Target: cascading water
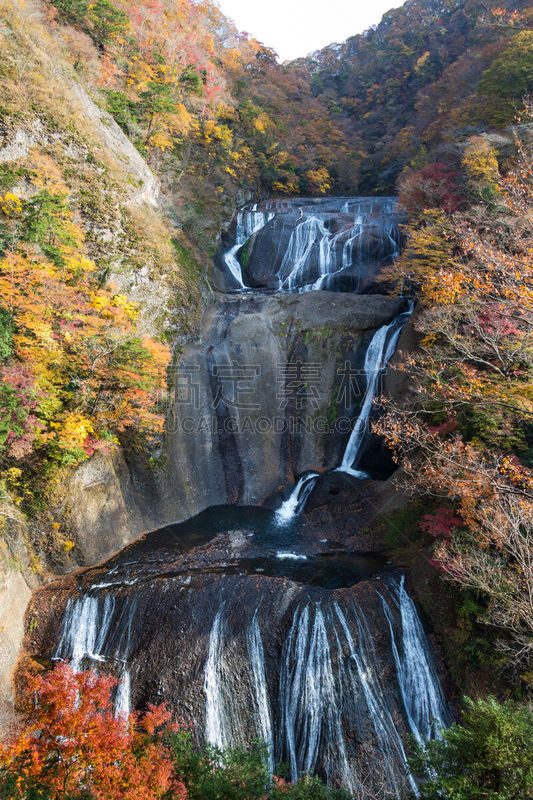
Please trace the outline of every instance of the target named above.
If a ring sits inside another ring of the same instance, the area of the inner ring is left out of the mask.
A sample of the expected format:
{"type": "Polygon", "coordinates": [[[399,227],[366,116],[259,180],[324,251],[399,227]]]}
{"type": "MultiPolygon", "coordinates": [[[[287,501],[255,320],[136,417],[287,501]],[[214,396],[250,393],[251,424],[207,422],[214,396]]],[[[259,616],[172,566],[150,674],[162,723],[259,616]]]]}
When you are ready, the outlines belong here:
{"type": "Polygon", "coordinates": [[[279,754],[280,760],[286,757],[290,767],[292,781],[296,781],[300,775],[315,770],[321,746],[326,742],[326,748],[335,750],[335,759],[341,768],[344,784],[351,788],[351,772],[348,762],[343,734],[337,682],[339,678],[332,665],[328,632],[331,621],[326,619],[320,605],[309,604],[301,610],[297,608],[282,654],[280,681],[281,732],[279,754]]]}
{"type": "Polygon", "coordinates": [[[55,658],[69,661],[71,668],[75,671],[80,671],[84,660],[99,661],[104,661],[103,652],[115,605],[114,598],[110,595],[106,595],[101,603],[98,596],[85,595],[74,600],[69,598],[63,624],[63,632],[55,654],[55,658]]]}
{"type": "Polygon", "coordinates": [[[402,328],[412,312],[412,304],[409,309],[387,325],[381,327],[374,335],[368,347],[365,357],[364,369],[366,378],[366,391],[360,412],[347,444],[341,464],[338,470],[359,477],[361,473],[354,469],[360,456],[368,429],[368,424],[371,413],[380,375],[395,351],[402,328]]]}
{"type": "Polygon", "coordinates": [[[240,288],[246,288],[242,276],[242,269],[237,257],[237,253],[253,234],[262,228],[273,218],[274,214],[257,210],[257,203],[251,209],[245,208],[241,210],[237,213],[235,240],[233,245],[230,249],[224,256],[224,262],[229,271],[238,284],[240,288]]]}
{"type": "Polygon", "coordinates": [[[431,656],[428,642],[414,604],[405,589],[403,576],[400,583],[391,585],[391,593],[394,603],[400,614],[401,628],[398,632],[398,643],[395,632],[395,620],[391,608],[383,596],[382,601],[385,613],[389,623],[391,635],[391,644],[397,670],[398,680],[410,730],[420,744],[432,738],[439,738],[442,731],[450,722],[450,716],[431,656]]]}
{"type": "Polygon", "coordinates": [[[276,518],[281,523],[287,523],[302,511],[308,498],[314,487],[319,477],[319,473],[309,473],[299,479],[291,494],[282,504],[276,512],[276,518]]]}
{"type": "Polygon", "coordinates": [[[131,678],[128,670],[125,668],[120,678],[115,698],[115,716],[127,718],[131,711],[131,678]]]}
{"type": "Polygon", "coordinates": [[[258,723],[258,729],[259,739],[266,744],[267,748],[269,772],[273,775],[274,767],[274,740],[271,710],[266,680],[265,661],[262,639],[258,619],[258,609],[256,609],[247,636],[248,653],[253,677],[253,683],[255,690],[255,704],[258,723]]]}
{"type": "MultiPolygon", "coordinates": [[[[302,292],[314,290],[337,290],[344,285],[347,291],[359,291],[362,274],[375,272],[386,263],[390,263],[399,254],[401,243],[400,221],[397,201],[393,198],[355,198],[347,200],[328,199],[315,202],[302,200],[271,201],[261,206],[246,207],[237,213],[234,237],[228,249],[222,253],[222,263],[231,276],[229,290],[234,289],[233,282],[237,282],[237,290],[252,288],[245,283],[237,253],[276,216],[283,224],[288,236],[282,247],[281,260],[274,266],[275,276],[272,283],[264,288],[285,292],[302,292]]],[[[255,253],[252,247],[252,262],[255,253]]]]}
{"type": "Polygon", "coordinates": [[[206,720],[205,735],[207,742],[216,747],[223,750],[233,743],[228,735],[229,726],[226,717],[226,711],[222,691],[222,667],[224,627],[223,620],[224,603],[219,609],[214,619],[209,638],[209,646],[204,679],[204,689],[206,697],[206,720]]]}
{"type": "MultiPolygon", "coordinates": [[[[276,278],[278,291],[292,293],[336,288],[336,277],[351,271],[353,279],[352,290],[358,291],[363,271],[372,259],[385,263],[399,254],[401,240],[397,201],[393,198],[345,198],[316,201],[300,200],[269,201],[259,209],[258,204],[242,209],[236,216],[234,242],[224,256],[224,264],[241,288],[246,288],[236,252],[275,217],[286,218],[290,233],[284,247],[276,278]],[[352,273],[357,265],[357,275],[352,273]]],[[[403,325],[409,316],[407,312],[377,331],[369,344],[365,359],[366,390],[359,416],[351,434],[338,470],[362,479],[369,476],[356,468],[364,446],[370,416],[380,374],[394,351],[403,325]]],[[[319,477],[318,473],[308,473],[299,479],[290,496],[283,502],[276,515],[279,523],[286,524],[301,512],[319,477]]]]}
{"type": "Polygon", "coordinates": [[[384,700],[384,691],[379,679],[379,669],[371,637],[366,624],[359,612],[355,611],[358,646],[355,646],[354,639],[345,614],[336,602],[335,611],[345,637],[352,663],[348,662],[344,677],[347,684],[355,695],[358,689],[362,691],[381,751],[384,756],[383,768],[387,777],[386,782],[398,797],[402,795],[402,779],[406,773],[411,789],[418,795],[416,784],[409,772],[407,759],[402,740],[384,700]]]}
{"type": "Polygon", "coordinates": [[[75,672],[81,671],[87,663],[94,669],[101,664],[122,665],[118,674],[119,681],[115,697],[115,714],[127,715],[131,709],[131,684],[130,675],[126,665],[130,652],[136,605],[135,599],[124,598],[119,603],[114,595],[107,593],[81,595],[75,599],[69,598],[63,620],[61,637],[53,656],[55,660],[68,661],[70,668],[75,672]]]}
{"type": "MultiPolygon", "coordinates": [[[[327,552],[319,567],[317,555],[291,551],[289,521],[301,512],[321,475],[310,471],[302,476],[278,511],[254,510],[268,519],[268,543],[261,552],[258,532],[235,522],[221,560],[209,568],[220,541],[210,550],[193,545],[180,562],[175,552],[182,533],[171,534],[163,555],[157,550],[150,562],[145,550],[102,574],[80,595],[68,600],[54,658],[68,660],[74,670],[89,667],[111,671],[119,681],[115,697],[115,714],[126,717],[132,707],[132,696],[141,703],[168,700],[179,718],[184,715],[199,737],[221,749],[260,740],[266,743],[270,772],[278,761],[288,762],[292,780],[315,770],[333,785],[344,785],[355,797],[403,797],[406,791],[417,794],[417,787],[409,771],[404,741],[409,730],[421,743],[437,735],[449,717],[426,635],[404,582],[380,564],[357,578],[353,564],[344,583],[337,578],[347,565],[327,552]],[[251,542],[246,557],[236,555],[243,542],[251,542]],[[165,573],[165,557],[171,561],[165,573]]],[[[253,237],[248,253],[260,252],[260,238],[274,218],[285,214],[284,249],[279,247],[272,291],[295,292],[341,289],[368,291],[372,276],[400,250],[401,238],[394,198],[341,199],[313,201],[276,201],[244,208],[236,217],[233,240],[222,261],[236,291],[247,288],[237,253],[253,237]]],[[[380,374],[393,354],[411,308],[373,333],[364,358],[366,387],[360,411],[338,470],[359,478],[369,477],[359,469],[380,374]]],[[[254,269],[247,261],[246,280],[254,269]]]]}
{"type": "Polygon", "coordinates": [[[327,270],[330,266],[331,256],[329,245],[329,234],[321,220],[314,216],[310,216],[297,225],[289,241],[279,272],[279,290],[289,292],[298,290],[306,286],[306,279],[309,273],[309,263],[314,250],[318,249],[318,260],[320,272],[327,270]]]}
{"type": "MultiPolygon", "coordinates": [[[[400,723],[391,710],[392,699],[397,696],[405,711],[409,728],[421,743],[438,735],[448,716],[438,677],[432,661],[430,647],[414,605],[406,591],[403,577],[388,579],[385,592],[376,592],[376,599],[381,598],[381,630],[389,633],[389,651],[394,655],[391,662],[384,661],[386,650],[377,652],[364,611],[357,603],[339,597],[326,601],[306,601],[295,606],[277,665],[266,663],[259,623],[261,605],[256,609],[245,633],[251,696],[247,705],[253,718],[252,728],[268,747],[270,770],[280,760],[288,763],[292,781],[319,768],[325,772],[329,782],[342,785],[351,792],[364,794],[365,785],[379,786],[383,797],[403,797],[406,788],[418,795],[416,783],[410,773],[400,723]],[[371,757],[358,743],[364,729],[375,745],[371,757]],[[385,687],[382,676],[392,666],[395,687],[385,687]],[[268,693],[276,690],[271,673],[278,674],[277,698],[268,693]]],[[[234,677],[227,667],[230,643],[225,633],[224,614],[227,606],[223,602],[215,616],[210,635],[204,675],[204,689],[206,697],[206,740],[221,748],[245,740],[245,718],[237,718],[233,709],[234,677]]],[[[375,607],[375,614],[379,614],[379,602],[375,607]]]]}
{"type": "MultiPolygon", "coordinates": [[[[146,578],[137,583],[132,595],[117,582],[96,596],[90,592],[67,603],[56,658],[76,658],[77,664],[112,672],[120,680],[114,703],[116,716],[126,716],[132,708],[131,693],[147,702],[160,702],[161,692],[178,717],[187,719],[204,739],[220,749],[264,740],[271,773],[280,760],[288,763],[292,781],[307,771],[321,773],[330,784],[345,786],[355,797],[401,798],[407,789],[416,794],[416,785],[408,769],[404,739],[409,730],[422,742],[439,734],[439,726],[449,720],[428,641],[402,578],[390,572],[357,580],[351,573],[339,589],[324,589],[290,580],[237,576],[229,584],[219,572],[202,580],[206,551],[199,558],[200,573],[181,574],[172,565],[167,579],[152,570],[155,557],[147,560],[144,548],[136,558],[124,560],[124,566],[136,564],[146,578]],[[153,625],[153,609],[158,608],[157,625],[153,625]]],[[[182,563],[190,563],[190,552],[185,550],[182,563]]],[[[222,555],[220,570],[230,570],[222,555]]],[[[316,570],[328,569],[326,559],[316,570]]]]}
{"type": "MultiPolygon", "coordinates": [[[[366,381],[366,388],[362,406],[346,447],[341,464],[336,470],[360,479],[370,477],[363,471],[355,468],[363,449],[380,375],[394,353],[402,329],[412,312],[412,303],[409,308],[390,323],[379,328],[374,335],[366,351],[364,366],[366,381]]],[[[319,473],[309,473],[300,478],[289,497],[284,501],[275,514],[280,523],[285,524],[303,511],[305,504],[319,477],[319,473]]]]}
{"type": "Polygon", "coordinates": [[[247,728],[243,719],[244,711],[237,699],[231,665],[232,658],[231,643],[232,637],[228,635],[225,602],[221,602],[213,620],[209,636],[207,656],[205,664],[203,687],[205,698],[205,741],[221,750],[237,745],[244,745],[251,737],[266,744],[269,769],[272,774],[274,767],[274,740],[272,716],[267,685],[265,659],[257,608],[245,632],[245,646],[238,651],[246,662],[247,709],[253,709],[251,725],[247,728]]]}

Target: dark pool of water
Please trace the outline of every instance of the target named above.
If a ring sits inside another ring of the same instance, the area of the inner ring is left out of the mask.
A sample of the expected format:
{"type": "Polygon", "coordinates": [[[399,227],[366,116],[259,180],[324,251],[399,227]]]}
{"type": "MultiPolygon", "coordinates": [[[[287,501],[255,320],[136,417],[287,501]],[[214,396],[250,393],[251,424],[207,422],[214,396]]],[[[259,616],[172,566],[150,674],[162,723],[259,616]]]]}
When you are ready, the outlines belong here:
{"type": "Polygon", "coordinates": [[[366,580],[384,568],[387,560],[379,554],[369,554],[359,553],[333,556],[325,555],[310,556],[306,559],[279,558],[255,559],[246,559],[241,561],[235,571],[247,574],[258,574],[273,577],[286,577],[299,583],[327,589],[333,589],[349,587],[361,581],[366,580]]]}
{"type": "Polygon", "coordinates": [[[130,560],[161,549],[172,550],[182,553],[206,544],[219,534],[237,531],[247,533],[254,537],[254,542],[266,548],[284,547],[294,543],[302,522],[297,518],[289,523],[280,524],[272,510],[248,506],[214,506],[185,521],[167,526],[147,534],[139,540],[128,546],[114,557],[110,563],[119,563],[126,558],[130,560]]]}
{"type": "Polygon", "coordinates": [[[254,574],[272,577],[286,577],[299,583],[331,589],[347,587],[370,577],[385,566],[386,560],[381,554],[321,554],[304,556],[299,552],[298,541],[301,522],[297,517],[289,523],[279,521],[274,511],[255,507],[217,506],[208,509],[186,521],[165,527],[150,533],[125,548],[106,563],[107,578],[101,574],[97,580],[101,583],[107,580],[127,583],[128,578],[135,575],[142,580],[150,580],[158,576],[172,577],[173,573],[169,563],[172,559],[172,554],[181,555],[208,543],[219,534],[235,532],[250,536],[251,544],[264,550],[264,554],[253,558],[245,558],[225,567],[215,562],[207,571],[230,574],[254,574]]]}

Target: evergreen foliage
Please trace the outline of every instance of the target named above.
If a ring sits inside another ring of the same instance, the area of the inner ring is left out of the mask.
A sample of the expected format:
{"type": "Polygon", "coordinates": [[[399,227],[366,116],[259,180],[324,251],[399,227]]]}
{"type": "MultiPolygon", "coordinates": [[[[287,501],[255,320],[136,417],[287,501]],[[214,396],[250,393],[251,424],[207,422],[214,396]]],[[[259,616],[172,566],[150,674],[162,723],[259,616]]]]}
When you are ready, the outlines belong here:
{"type": "Polygon", "coordinates": [[[466,698],[461,724],[455,724],[442,733],[444,738],[427,743],[424,749],[419,749],[417,757],[412,762],[412,766],[421,779],[421,799],[426,800],[519,800],[528,800],[533,797],[533,763],[531,757],[533,750],[533,714],[527,706],[517,705],[511,701],[500,703],[492,696],[475,702],[466,698]]]}

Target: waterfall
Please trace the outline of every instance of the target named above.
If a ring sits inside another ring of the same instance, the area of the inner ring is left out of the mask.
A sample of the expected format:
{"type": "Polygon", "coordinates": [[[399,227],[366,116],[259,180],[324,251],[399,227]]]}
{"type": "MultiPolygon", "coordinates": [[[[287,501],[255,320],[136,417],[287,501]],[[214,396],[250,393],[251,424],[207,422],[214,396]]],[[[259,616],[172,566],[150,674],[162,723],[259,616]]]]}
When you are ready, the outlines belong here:
{"type": "MultiPolygon", "coordinates": [[[[279,698],[280,722],[277,758],[288,761],[292,782],[305,772],[314,772],[319,761],[325,769],[329,780],[335,777],[352,793],[363,792],[369,778],[383,789],[383,796],[403,797],[406,781],[414,794],[418,795],[416,783],[409,771],[407,758],[400,731],[391,712],[381,677],[383,665],[376,653],[367,623],[360,608],[349,602],[334,600],[330,607],[311,602],[296,609],[281,657],[279,698]],[[366,758],[364,751],[353,753],[353,733],[359,731],[365,719],[370,721],[380,757],[379,762],[366,758]]],[[[396,661],[398,685],[403,697],[404,683],[414,677],[413,666],[401,672],[396,661]]],[[[441,692],[437,677],[433,674],[431,684],[436,693],[441,692]]],[[[410,634],[405,630],[403,646],[410,649],[410,634]]],[[[410,622],[419,632],[415,619],[419,622],[415,610],[410,622]]],[[[427,730],[420,734],[422,742],[431,733],[427,730]]],[[[402,584],[396,588],[399,597],[405,591],[402,584]]],[[[417,680],[412,691],[413,695],[419,685],[417,680]]],[[[391,642],[395,639],[390,626],[391,642]]],[[[406,593],[408,605],[413,603],[406,593]]],[[[428,658],[430,650],[423,650],[428,658]]]]}
{"type": "Polygon", "coordinates": [[[282,504],[276,512],[276,519],[281,523],[287,523],[302,511],[309,496],[319,476],[318,473],[312,472],[301,477],[290,495],[282,504]]]}
{"type": "Polygon", "coordinates": [[[223,616],[224,604],[222,604],[215,615],[209,638],[208,653],[204,677],[204,690],[206,697],[206,713],[205,736],[207,742],[216,747],[223,750],[231,745],[227,732],[228,728],[222,691],[222,662],[224,647],[224,631],[223,616]]]}
{"type": "MultiPolygon", "coordinates": [[[[269,769],[272,773],[275,761],[287,761],[293,781],[306,772],[324,774],[329,784],[344,786],[354,797],[379,792],[382,797],[403,797],[406,788],[417,795],[416,783],[410,774],[402,737],[406,726],[421,743],[434,736],[450,720],[427,638],[403,579],[389,578],[381,591],[371,585],[363,591],[364,607],[343,591],[325,594],[318,601],[313,590],[302,589],[287,617],[295,588],[281,588],[279,634],[268,638],[268,659],[264,644],[267,629],[273,624],[271,599],[263,609],[263,596],[250,617],[238,593],[219,604],[208,635],[203,680],[205,696],[205,739],[221,750],[257,739],[265,742],[269,769]]],[[[87,660],[112,667],[119,680],[115,696],[115,716],[126,717],[131,709],[131,680],[143,662],[135,662],[131,628],[137,616],[136,601],[116,590],[114,594],[89,593],[68,601],[55,658],[71,658],[74,667],[82,668],[87,660]]]]}
{"type": "MultiPolygon", "coordinates": [[[[225,549],[217,562],[212,547],[197,560],[186,555],[176,571],[166,549],[149,563],[144,550],[142,568],[131,570],[136,561],[116,561],[103,581],[67,604],[54,658],[68,660],[74,670],[102,665],[119,678],[114,701],[116,717],[126,717],[132,708],[132,682],[144,680],[150,699],[165,686],[171,703],[191,721],[203,716],[195,705],[199,695],[205,714],[204,740],[221,751],[257,739],[265,742],[269,771],[273,773],[275,760],[288,762],[291,780],[316,771],[332,785],[342,785],[354,796],[402,797],[419,791],[409,770],[404,738],[410,730],[420,744],[437,735],[450,718],[431,654],[431,648],[414,605],[405,588],[404,579],[369,579],[351,591],[360,574],[346,566],[347,583],[328,583],[333,572],[344,573],[345,563],[330,550],[322,554],[326,581],[315,581],[314,547],[305,555],[299,542],[293,553],[288,523],[303,510],[321,474],[313,471],[302,476],[275,514],[276,531],[268,530],[267,558],[275,568],[270,575],[253,549],[226,558],[225,549]],[[198,674],[196,658],[185,659],[191,672],[191,698],[179,698],[181,681],[171,691],[175,668],[171,647],[181,654],[189,642],[203,641],[203,673],[198,674]],[[161,603],[161,620],[152,621],[155,600],[161,603]],[[145,575],[162,577],[147,589],[145,575]],[[137,597],[144,610],[136,621],[137,597]],[[143,635],[133,641],[134,623],[143,635]]],[[[288,242],[274,281],[281,291],[298,292],[353,285],[367,277],[362,270],[371,260],[373,268],[399,251],[400,240],[395,199],[342,199],[327,201],[302,201],[300,218],[295,213],[294,201],[272,201],[260,211],[257,204],[246,207],[236,215],[234,240],[223,260],[239,288],[247,289],[237,255],[242,246],[277,214],[289,214],[281,242],[288,242]]],[[[403,327],[413,307],[373,333],[364,358],[365,394],[338,470],[359,478],[369,477],[358,469],[381,373],[394,352],[403,327]]],[[[267,527],[273,522],[266,509],[259,509],[267,527]]],[[[231,519],[226,533],[239,530],[231,519]]],[[[253,301],[234,306],[261,306],[253,301]]],[[[263,547],[258,536],[252,546],[263,547]]]]}
{"type": "Polygon", "coordinates": [[[388,580],[388,596],[376,591],[375,620],[386,641],[378,653],[363,610],[352,600],[336,596],[330,602],[309,600],[299,603],[294,610],[277,665],[265,660],[260,624],[261,600],[243,634],[250,685],[237,709],[231,659],[237,657],[240,662],[242,652],[233,634],[227,635],[224,619],[226,602],[219,607],[211,628],[204,677],[206,700],[206,740],[221,749],[230,747],[252,730],[267,746],[269,770],[273,769],[274,759],[287,762],[293,783],[303,774],[323,769],[329,783],[339,783],[353,794],[365,796],[365,786],[379,787],[385,797],[403,798],[406,787],[417,796],[417,785],[409,770],[402,734],[400,703],[404,706],[409,727],[421,743],[434,736],[449,719],[438,677],[432,663],[431,651],[413,602],[406,591],[403,578],[388,580]],[[269,696],[268,676],[278,674],[278,698],[274,704],[269,696]],[[392,670],[396,680],[385,685],[382,676],[392,670]]]}
{"type": "Polygon", "coordinates": [[[397,643],[394,628],[394,618],[390,606],[381,595],[384,611],[390,627],[392,650],[396,666],[399,686],[409,726],[413,734],[419,743],[435,738],[440,738],[442,729],[449,724],[450,718],[440,683],[432,659],[428,640],[413,602],[406,591],[403,575],[398,586],[391,583],[391,593],[400,614],[401,624],[401,634],[397,643]]]}
{"type": "MultiPolygon", "coordinates": [[[[380,375],[395,351],[402,328],[412,312],[412,303],[409,308],[390,323],[379,328],[372,338],[366,352],[364,366],[366,381],[366,390],[361,409],[345,450],[341,464],[336,471],[344,472],[360,479],[368,478],[368,474],[355,468],[363,447],[368,429],[368,424],[371,413],[380,375]]],[[[285,525],[303,511],[307,500],[319,477],[319,473],[311,472],[300,478],[289,497],[285,500],[276,512],[276,520],[285,525]]]]}
{"type": "Polygon", "coordinates": [[[235,234],[233,243],[222,259],[238,290],[246,288],[237,254],[247,240],[277,215],[286,215],[291,233],[280,264],[277,268],[278,290],[284,292],[303,292],[322,289],[333,290],[339,287],[335,277],[347,276],[346,287],[358,292],[365,265],[369,270],[369,275],[378,270],[383,263],[391,261],[399,252],[401,236],[399,227],[398,204],[396,198],[353,198],[346,200],[329,198],[311,203],[305,200],[270,201],[264,205],[264,210],[258,210],[257,204],[243,208],[238,212],[235,223],[235,234]]]}
{"type": "Polygon", "coordinates": [[[365,357],[364,368],[366,379],[366,390],[362,406],[356,423],[349,438],[341,464],[338,470],[359,477],[360,473],[354,468],[360,456],[362,447],[367,434],[369,418],[371,413],[380,375],[382,371],[394,353],[402,328],[412,312],[412,304],[408,311],[403,313],[390,323],[379,328],[374,335],[367,349],[365,357]]]}
{"type": "Polygon", "coordinates": [[[241,249],[242,245],[241,243],[236,243],[224,256],[224,261],[234,279],[236,280],[240,288],[246,288],[243,279],[241,266],[236,256],[237,252],[241,249]]]}
{"type": "Polygon", "coordinates": [[[247,742],[247,731],[255,730],[254,738],[266,744],[269,771],[273,774],[274,764],[274,737],[271,706],[268,692],[264,651],[258,617],[259,608],[257,608],[245,633],[246,651],[248,662],[247,666],[250,680],[250,696],[245,708],[253,709],[249,727],[243,718],[244,710],[238,705],[231,667],[231,655],[224,616],[226,603],[222,603],[214,618],[209,637],[208,652],[204,671],[205,713],[205,738],[208,743],[222,750],[247,742]]]}
{"type": "Polygon", "coordinates": [[[115,601],[112,595],[106,594],[102,604],[98,596],[85,595],[74,600],[69,598],[63,620],[62,635],[53,658],[64,660],[69,660],[71,668],[75,671],[81,671],[84,659],[88,659],[101,662],[105,660],[105,643],[109,630],[115,606],[115,601]]]}
{"type": "Polygon", "coordinates": [[[287,755],[290,768],[291,779],[294,783],[302,773],[314,772],[321,747],[334,752],[337,769],[339,765],[346,785],[351,785],[351,772],[347,757],[340,713],[338,682],[332,663],[328,634],[329,625],[319,604],[309,604],[301,610],[297,609],[283,650],[280,677],[281,742],[282,752],[287,755]]]}
{"type": "Polygon", "coordinates": [[[127,718],[131,712],[131,679],[129,670],[125,669],[120,679],[116,694],[114,703],[115,707],[115,716],[127,718]]]}
{"type": "Polygon", "coordinates": [[[137,605],[135,599],[124,597],[122,603],[117,603],[116,595],[106,594],[88,594],[75,598],[69,598],[63,619],[60,639],[52,659],[68,661],[72,670],[78,672],[82,670],[87,660],[98,664],[109,663],[122,663],[122,668],[115,698],[115,714],[128,714],[131,709],[131,677],[125,665],[130,654],[133,625],[137,605]]]}
{"type": "Polygon", "coordinates": [[[312,216],[303,220],[292,233],[279,272],[279,290],[290,292],[296,291],[303,292],[323,289],[329,279],[349,269],[353,263],[353,245],[356,240],[361,240],[362,222],[353,228],[331,235],[320,218],[312,216]],[[316,256],[316,268],[312,262],[313,256],[316,256]],[[345,239],[341,252],[339,246],[343,239],[345,239]]]}
{"type": "Polygon", "coordinates": [[[224,256],[224,262],[231,274],[238,284],[240,288],[246,288],[243,279],[241,266],[237,258],[237,253],[251,236],[265,226],[275,215],[273,212],[263,212],[257,210],[257,203],[250,209],[243,209],[239,211],[237,215],[235,240],[233,245],[224,256]]]}
{"type": "Polygon", "coordinates": [[[327,262],[329,252],[327,245],[329,234],[321,220],[315,216],[309,216],[298,224],[292,233],[279,271],[279,290],[290,292],[296,290],[305,283],[312,253],[318,246],[320,263],[327,262]]]}
{"type": "MultiPolygon", "coordinates": [[[[234,255],[251,234],[258,230],[277,214],[287,214],[297,209],[301,212],[292,230],[278,272],[278,290],[284,292],[303,292],[335,287],[335,277],[345,273],[351,275],[352,285],[357,290],[360,284],[363,265],[373,258],[380,262],[385,258],[393,258],[399,253],[401,237],[398,221],[398,204],[396,198],[350,198],[311,203],[297,200],[271,201],[266,205],[267,211],[257,211],[257,204],[250,209],[243,209],[237,216],[235,245],[226,256],[227,264],[240,286],[244,288],[240,266],[234,255]],[[342,214],[351,218],[342,229],[342,214]],[[303,213],[311,207],[312,213],[303,213]],[[356,265],[357,273],[352,274],[356,265]]],[[[368,347],[365,358],[366,389],[359,415],[350,436],[338,470],[359,478],[368,477],[366,473],[356,469],[365,443],[371,413],[380,375],[394,352],[403,326],[411,310],[376,331],[368,347]]],[[[318,473],[310,473],[299,480],[291,494],[276,512],[277,522],[286,523],[302,512],[318,477],[318,473]]]]}
{"type": "Polygon", "coordinates": [[[258,724],[258,738],[266,744],[268,753],[268,765],[270,774],[273,774],[274,766],[274,740],[270,704],[266,679],[264,652],[259,624],[257,617],[259,609],[256,609],[247,636],[248,653],[253,677],[253,683],[255,690],[255,701],[258,724]]]}
{"type": "Polygon", "coordinates": [[[346,681],[355,697],[359,691],[362,691],[383,759],[383,768],[387,783],[398,797],[402,796],[403,775],[407,774],[411,789],[418,795],[416,784],[409,772],[407,759],[402,740],[384,698],[384,691],[379,678],[380,669],[367,625],[359,613],[353,608],[358,638],[358,646],[356,646],[346,618],[338,603],[334,603],[335,611],[340,623],[355,671],[349,661],[345,673],[346,681]]]}
{"type": "MultiPolygon", "coordinates": [[[[364,366],[366,381],[366,390],[361,409],[345,450],[341,464],[336,471],[344,472],[360,479],[366,478],[369,474],[354,468],[361,454],[368,429],[368,424],[371,413],[380,375],[395,351],[402,328],[412,312],[412,303],[407,311],[402,313],[390,323],[379,328],[372,338],[366,352],[364,366]]],[[[281,523],[287,523],[303,511],[307,500],[319,477],[319,473],[311,472],[300,478],[289,497],[285,500],[276,512],[276,519],[281,523]]]]}

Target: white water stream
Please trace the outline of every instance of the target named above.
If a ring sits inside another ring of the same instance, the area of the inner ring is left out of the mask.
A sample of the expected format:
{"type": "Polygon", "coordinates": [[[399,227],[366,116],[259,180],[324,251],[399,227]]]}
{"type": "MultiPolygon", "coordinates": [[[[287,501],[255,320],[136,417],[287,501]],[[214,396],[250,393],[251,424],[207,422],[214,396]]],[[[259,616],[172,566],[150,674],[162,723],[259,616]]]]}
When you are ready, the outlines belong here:
{"type": "MultiPolygon", "coordinates": [[[[414,604],[405,589],[404,578],[387,580],[387,592],[376,594],[381,600],[380,630],[389,631],[389,662],[383,663],[384,653],[376,651],[368,623],[361,609],[349,600],[334,599],[330,602],[308,602],[296,606],[276,667],[266,663],[260,628],[260,607],[255,611],[245,632],[251,693],[247,716],[251,713],[258,738],[267,743],[270,769],[280,760],[288,763],[292,782],[315,769],[320,761],[330,779],[336,778],[352,793],[362,792],[369,775],[383,787],[383,796],[403,797],[407,783],[411,793],[418,794],[416,783],[410,773],[400,725],[391,712],[391,701],[394,696],[403,704],[408,727],[421,743],[437,736],[450,719],[432,657],[430,646],[414,604]],[[354,756],[353,737],[358,738],[369,723],[372,730],[363,734],[374,740],[377,748],[369,762],[354,756]],[[393,666],[394,685],[384,683],[382,675],[393,666]],[[269,677],[272,669],[279,675],[277,690],[269,677]]],[[[220,748],[231,746],[245,739],[245,726],[250,723],[230,709],[234,692],[232,672],[224,667],[229,658],[229,640],[225,639],[224,603],[215,616],[210,633],[204,680],[206,700],[206,740],[220,748]]]]}

